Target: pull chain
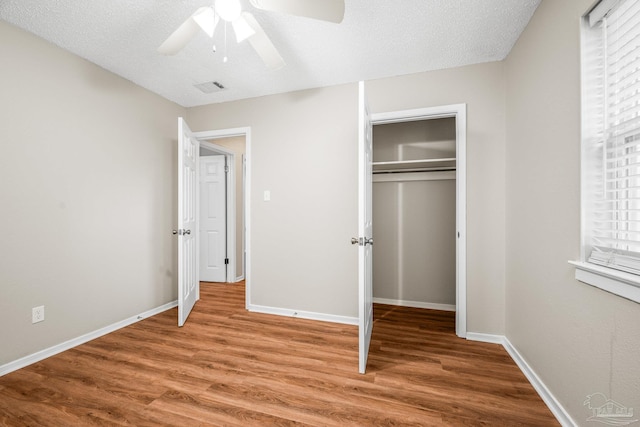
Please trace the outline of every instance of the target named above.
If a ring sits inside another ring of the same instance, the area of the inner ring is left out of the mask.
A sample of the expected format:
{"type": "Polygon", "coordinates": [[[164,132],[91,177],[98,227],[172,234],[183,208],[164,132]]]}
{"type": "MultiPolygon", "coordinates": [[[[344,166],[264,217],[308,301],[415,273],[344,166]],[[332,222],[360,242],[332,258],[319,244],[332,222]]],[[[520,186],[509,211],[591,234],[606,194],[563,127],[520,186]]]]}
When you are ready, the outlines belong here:
{"type": "MultiPolygon", "coordinates": [[[[217,15],[215,7],[215,2],[214,4],[213,2],[211,7],[213,11],[214,21],[214,31],[215,29],[215,24],[218,19],[219,19],[217,15]]],[[[215,40],[212,46],[212,48],[213,53],[216,53],[217,49],[215,42],[215,40]]],[[[214,34],[215,36],[215,31],[214,34]]]]}
{"type": "Polygon", "coordinates": [[[225,20],[224,27],[224,54],[223,61],[225,64],[228,60],[227,55],[227,23],[225,20]]]}

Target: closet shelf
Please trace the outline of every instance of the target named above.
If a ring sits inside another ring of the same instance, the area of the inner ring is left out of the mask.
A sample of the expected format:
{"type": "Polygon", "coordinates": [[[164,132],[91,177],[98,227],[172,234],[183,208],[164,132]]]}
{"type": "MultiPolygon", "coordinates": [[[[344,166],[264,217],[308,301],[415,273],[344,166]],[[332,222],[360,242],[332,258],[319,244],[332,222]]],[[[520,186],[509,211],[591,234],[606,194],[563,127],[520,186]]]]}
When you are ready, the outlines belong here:
{"type": "Polygon", "coordinates": [[[426,159],[412,160],[390,161],[373,162],[373,172],[394,172],[426,170],[451,170],[456,168],[456,157],[452,158],[442,158],[426,159]]]}

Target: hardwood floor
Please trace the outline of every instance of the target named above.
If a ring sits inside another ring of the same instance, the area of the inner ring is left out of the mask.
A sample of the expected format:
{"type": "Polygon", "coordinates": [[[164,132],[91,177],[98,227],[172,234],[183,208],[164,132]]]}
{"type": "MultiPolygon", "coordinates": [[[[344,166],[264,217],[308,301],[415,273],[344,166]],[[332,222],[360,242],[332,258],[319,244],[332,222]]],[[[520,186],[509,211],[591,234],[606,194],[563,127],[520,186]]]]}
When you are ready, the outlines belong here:
{"type": "Polygon", "coordinates": [[[133,425],[138,426],[251,426],[255,425],[376,426],[519,426],[554,426],[558,423],[502,347],[498,345],[466,341],[454,335],[454,313],[377,305],[367,375],[357,374],[357,327],[253,313],[244,310],[244,286],[202,283],[200,299],[184,328],[177,328],[177,309],[170,310],[0,378],[0,425],[21,426],[133,425]]]}

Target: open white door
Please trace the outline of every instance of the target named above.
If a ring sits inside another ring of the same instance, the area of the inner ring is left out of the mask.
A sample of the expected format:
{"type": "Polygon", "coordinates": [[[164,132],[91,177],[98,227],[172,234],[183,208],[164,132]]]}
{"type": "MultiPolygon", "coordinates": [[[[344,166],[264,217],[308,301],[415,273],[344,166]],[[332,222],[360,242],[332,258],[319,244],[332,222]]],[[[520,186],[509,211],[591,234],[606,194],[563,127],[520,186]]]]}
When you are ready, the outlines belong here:
{"type": "Polygon", "coordinates": [[[359,237],[356,241],[359,245],[359,373],[365,373],[373,325],[372,259],[372,247],[373,243],[372,232],[372,163],[373,159],[372,144],[372,124],[365,94],[364,82],[359,82],[359,216],[358,220],[359,226],[359,237]]]}
{"type": "Polygon", "coordinates": [[[197,168],[199,153],[199,145],[183,118],[179,118],[178,153],[178,228],[177,232],[179,241],[178,246],[178,326],[183,326],[195,303],[199,298],[199,280],[198,276],[197,243],[196,239],[197,233],[197,168]]]}
{"type": "Polygon", "coordinates": [[[227,282],[226,261],[227,256],[226,215],[227,208],[226,199],[226,163],[224,155],[215,155],[200,157],[200,214],[199,218],[200,228],[200,280],[206,282],[227,282]]]}

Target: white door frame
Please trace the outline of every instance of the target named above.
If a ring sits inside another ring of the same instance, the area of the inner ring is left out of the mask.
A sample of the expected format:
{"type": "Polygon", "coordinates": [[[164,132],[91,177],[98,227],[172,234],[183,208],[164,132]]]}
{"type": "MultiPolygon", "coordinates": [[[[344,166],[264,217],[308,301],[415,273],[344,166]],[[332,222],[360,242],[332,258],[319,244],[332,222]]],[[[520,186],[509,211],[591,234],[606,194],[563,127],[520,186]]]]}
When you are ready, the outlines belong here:
{"type": "MultiPolygon", "coordinates": [[[[246,298],[245,305],[249,306],[251,299],[250,274],[251,259],[250,242],[251,231],[250,224],[251,168],[251,127],[241,127],[235,128],[197,132],[192,133],[201,146],[206,149],[212,149],[212,147],[218,151],[225,151],[230,154],[234,154],[224,147],[220,147],[208,141],[224,138],[244,136],[245,140],[245,154],[244,201],[244,242],[245,248],[244,267],[243,271],[245,280],[246,298]]],[[[229,246],[228,253],[230,252],[234,255],[230,259],[229,269],[231,269],[231,259],[234,258],[234,264],[232,271],[233,275],[228,277],[235,277],[236,272],[235,265],[235,231],[236,227],[233,227],[233,233],[232,246],[229,246]],[[231,247],[234,252],[231,252],[231,247]]],[[[232,190],[235,195],[235,174],[229,173],[234,178],[227,181],[233,181],[233,185],[228,186],[228,195],[232,190]]],[[[235,224],[235,203],[227,203],[227,208],[233,208],[233,215],[228,214],[235,224]]],[[[235,168],[235,162],[231,162],[230,167],[235,168]]],[[[229,242],[230,234],[226,234],[229,242]]]]}
{"type": "Polygon", "coordinates": [[[466,104],[455,104],[450,105],[372,114],[371,117],[373,126],[377,125],[444,118],[456,118],[456,228],[457,232],[456,251],[456,333],[459,337],[466,338],[467,334],[467,281],[466,258],[466,177],[467,173],[466,150],[466,104]]]}
{"type": "MultiPolygon", "coordinates": [[[[225,224],[226,238],[226,257],[230,261],[225,267],[225,281],[231,283],[236,282],[236,251],[236,230],[235,201],[236,197],[235,190],[235,153],[225,148],[206,141],[201,141],[196,137],[199,143],[199,147],[216,154],[225,156],[228,170],[225,175],[225,188],[226,194],[225,198],[226,212],[225,224]]],[[[200,241],[198,241],[198,256],[200,253],[200,241]]],[[[201,159],[206,156],[200,155],[201,159]]],[[[199,191],[197,196],[200,197],[199,191]]],[[[198,180],[198,187],[200,183],[198,180]]]]}

